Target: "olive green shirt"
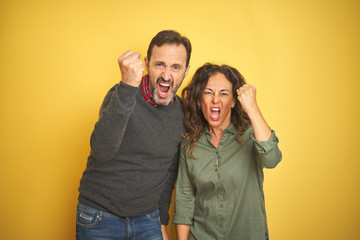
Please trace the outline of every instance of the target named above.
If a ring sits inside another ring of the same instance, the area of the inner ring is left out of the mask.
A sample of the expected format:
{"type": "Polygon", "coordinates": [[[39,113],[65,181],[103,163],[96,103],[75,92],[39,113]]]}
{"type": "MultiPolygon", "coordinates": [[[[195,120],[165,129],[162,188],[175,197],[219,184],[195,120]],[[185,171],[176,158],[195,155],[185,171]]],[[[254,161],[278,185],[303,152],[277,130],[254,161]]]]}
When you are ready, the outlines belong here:
{"type": "Polygon", "coordinates": [[[218,149],[211,142],[211,135],[208,129],[202,134],[192,152],[196,159],[191,158],[183,150],[185,139],[182,140],[182,144],[176,190],[174,223],[190,225],[190,239],[205,240],[217,239],[233,240],[263,240],[268,233],[265,208],[263,185],[264,176],[263,168],[273,168],[280,162],[282,155],[278,147],[278,140],[273,130],[269,140],[260,142],[255,140],[253,129],[251,125],[239,139],[242,144],[236,141],[237,129],[232,124],[224,131],[218,149]]]}

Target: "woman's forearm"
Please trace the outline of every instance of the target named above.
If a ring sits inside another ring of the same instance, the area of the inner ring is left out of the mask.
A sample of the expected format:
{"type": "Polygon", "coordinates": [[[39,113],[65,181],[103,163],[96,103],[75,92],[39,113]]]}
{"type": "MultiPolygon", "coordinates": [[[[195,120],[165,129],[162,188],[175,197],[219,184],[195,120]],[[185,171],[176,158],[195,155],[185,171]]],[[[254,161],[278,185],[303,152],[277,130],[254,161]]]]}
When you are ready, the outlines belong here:
{"type": "Polygon", "coordinates": [[[271,136],[271,130],[270,128],[263,117],[263,116],[258,106],[256,99],[256,88],[253,86],[246,84],[245,84],[237,90],[238,97],[238,101],[239,101],[242,107],[246,112],[249,117],[254,130],[255,139],[258,141],[268,141],[271,136]]]}
{"type": "Polygon", "coordinates": [[[263,117],[261,112],[259,108],[257,107],[258,108],[251,112],[248,112],[248,115],[250,119],[252,126],[254,130],[254,135],[256,140],[259,141],[268,141],[271,136],[272,133],[270,128],[263,117]]]}
{"type": "Polygon", "coordinates": [[[187,240],[189,239],[190,227],[189,225],[177,224],[176,223],[176,227],[177,239],[180,240],[187,240]]]}

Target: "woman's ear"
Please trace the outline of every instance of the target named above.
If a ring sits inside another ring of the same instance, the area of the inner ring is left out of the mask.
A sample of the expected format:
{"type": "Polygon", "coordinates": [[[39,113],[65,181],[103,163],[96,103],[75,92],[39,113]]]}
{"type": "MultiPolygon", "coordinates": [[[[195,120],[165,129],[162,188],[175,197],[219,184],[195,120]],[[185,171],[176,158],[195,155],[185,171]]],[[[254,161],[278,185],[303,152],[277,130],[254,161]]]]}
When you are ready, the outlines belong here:
{"type": "Polygon", "coordinates": [[[236,100],[234,100],[232,105],[231,108],[235,108],[234,107],[236,104],[236,100]]]}

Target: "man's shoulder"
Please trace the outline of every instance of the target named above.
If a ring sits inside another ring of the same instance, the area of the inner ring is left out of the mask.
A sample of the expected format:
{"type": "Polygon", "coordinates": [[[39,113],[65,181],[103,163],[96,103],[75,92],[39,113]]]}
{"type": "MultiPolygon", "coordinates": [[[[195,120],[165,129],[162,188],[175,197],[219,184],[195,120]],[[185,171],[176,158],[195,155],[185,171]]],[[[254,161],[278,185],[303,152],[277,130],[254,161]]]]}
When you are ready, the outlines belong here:
{"type": "Polygon", "coordinates": [[[177,95],[175,95],[175,100],[176,98],[175,102],[176,100],[182,107],[183,102],[181,98],[177,95]]]}

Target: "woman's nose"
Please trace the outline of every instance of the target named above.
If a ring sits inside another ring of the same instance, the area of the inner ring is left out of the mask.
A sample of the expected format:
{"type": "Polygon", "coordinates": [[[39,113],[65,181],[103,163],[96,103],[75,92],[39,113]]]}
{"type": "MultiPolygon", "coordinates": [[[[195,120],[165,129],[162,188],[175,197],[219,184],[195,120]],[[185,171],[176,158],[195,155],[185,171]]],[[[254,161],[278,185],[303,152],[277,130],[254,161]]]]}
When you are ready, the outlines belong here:
{"type": "Polygon", "coordinates": [[[213,103],[218,103],[219,101],[219,96],[216,94],[214,94],[212,99],[213,103]]]}

